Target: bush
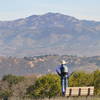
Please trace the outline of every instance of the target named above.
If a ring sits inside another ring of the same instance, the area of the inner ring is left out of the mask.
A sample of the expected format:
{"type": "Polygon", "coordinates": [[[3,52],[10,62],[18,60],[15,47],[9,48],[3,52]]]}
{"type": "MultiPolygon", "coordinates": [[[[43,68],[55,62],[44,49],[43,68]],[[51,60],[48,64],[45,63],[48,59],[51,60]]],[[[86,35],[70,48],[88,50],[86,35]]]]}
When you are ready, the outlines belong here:
{"type": "Polygon", "coordinates": [[[2,81],[6,81],[12,86],[14,84],[16,84],[24,80],[25,78],[21,76],[17,76],[9,74],[10,75],[5,75],[2,79],[2,81]]]}
{"type": "Polygon", "coordinates": [[[12,91],[10,90],[0,90],[0,98],[4,98],[9,97],[12,95],[12,91]]]}
{"type": "Polygon", "coordinates": [[[48,74],[43,76],[42,76],[36,80],[35,84],[31,86],[27,89],[27,94],[32,97],[39,98],[49,97],[50,98],[54,96],[60,95],[61,93],[60,78],[56,75],[52,74],[48,74]]]}
{"type": "Polygon", "coordinates": [[[77,72],[75,72],[70,76],[69,81],[69,86],[75,87],[74,86],[76,87],[83,86],[93,86],[93,84],[94,78],[92,73],[88,73],[81,71],[77,72]]]}
{"type": "Polygon", "coordinates": [[[99,70],[95,70],[97,71],[94,71],[94,83],[95,91],[95,95],[99,95],[100,97],[100,71],[99,70]]]}

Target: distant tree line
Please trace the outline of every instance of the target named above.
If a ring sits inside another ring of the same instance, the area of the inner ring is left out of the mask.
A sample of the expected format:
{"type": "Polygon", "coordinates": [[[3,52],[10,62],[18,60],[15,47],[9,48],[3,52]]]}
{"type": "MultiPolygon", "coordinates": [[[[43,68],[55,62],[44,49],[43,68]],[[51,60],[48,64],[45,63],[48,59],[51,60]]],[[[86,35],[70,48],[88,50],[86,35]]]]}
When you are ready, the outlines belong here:
{"type": "MultiPolygon", "coordinates": [[[[7,97],[15,96],[19,97],[23,97],[24,99],[24,97],[37,98],[43,98],[47,97],[49,98],[57,96],[61,96],[61,90],[60,79],[58,75],[54,74],[45,74],[47,75],[43,75],[39,77],[35,76],[37,75],[29,76],[23,76],[7,75],[3,76],[2,80],[0,82],[0,98],[7,97]]],[[[96,95],[100,96],[100,70],[97,70],[91,73],[88,73],[83,71],[73,72],[74,73],[70,76],[69,81],[69,86],[73,87],[84,86],[94,86],[95,88],[95,95],[96,95]]]]}

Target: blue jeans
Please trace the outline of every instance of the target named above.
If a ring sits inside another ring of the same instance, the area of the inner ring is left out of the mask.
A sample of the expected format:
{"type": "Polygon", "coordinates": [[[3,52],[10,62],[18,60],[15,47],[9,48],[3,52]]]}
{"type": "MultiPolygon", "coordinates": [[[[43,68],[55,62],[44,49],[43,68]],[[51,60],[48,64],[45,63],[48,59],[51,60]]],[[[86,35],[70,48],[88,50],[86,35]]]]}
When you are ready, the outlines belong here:
{"type": "Polygon", "coordinates": [[[64,94],[66,91],[67,86],[68,88],[68,81],[67,77],[63,77],[65,76],[61,77],[61,81],[62,93],[64,94]]]}

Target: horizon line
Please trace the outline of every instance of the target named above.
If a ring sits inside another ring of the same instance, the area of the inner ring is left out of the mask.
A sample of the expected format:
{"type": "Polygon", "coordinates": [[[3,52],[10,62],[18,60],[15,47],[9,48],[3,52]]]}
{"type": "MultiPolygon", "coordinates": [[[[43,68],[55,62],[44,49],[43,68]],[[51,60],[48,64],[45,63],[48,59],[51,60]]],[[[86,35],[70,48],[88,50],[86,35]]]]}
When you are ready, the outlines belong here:
{"type": "Polygon", "coordinates": [[[93,19],[89,18],[82,18],[77,16],[69,15],[64,13],[56,12],[47,12],[47,13],[33,14],[27,15],[22,17],[18,17],[9,19],[0,19],[0,22],[7,21],[5,22],[10,21],[14,21],[27,18],[31,16],[37,15],[35,16],[41,16],[45,15],[49,13],[55,14],[59,14],[67,16],[72,17],[79,20],[84,20],[89,21],[100,22],[100,20],[93,19]]]}

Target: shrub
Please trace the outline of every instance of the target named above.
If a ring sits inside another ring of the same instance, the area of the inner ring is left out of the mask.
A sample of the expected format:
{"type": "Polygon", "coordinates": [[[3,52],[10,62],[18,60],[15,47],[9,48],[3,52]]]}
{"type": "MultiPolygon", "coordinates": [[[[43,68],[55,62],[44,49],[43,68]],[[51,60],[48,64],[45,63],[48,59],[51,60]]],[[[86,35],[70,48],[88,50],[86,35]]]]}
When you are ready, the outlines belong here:
{"type": "Polygon", "coordinates": [[[29,87],[27,90],[28,95],[29,95],[36,98],[41,97],[42,98],[47,97],[51,98],[50,97],[56,96],[61,94],[61,91],[60,80],[58,76],[53,74],[49,74],[42,76],[36,80],[35,84],[29,87]]]}
{"type": "Polygon", "coordinates": [[[2,79],[2,81],[6,81],[12,86],[14,84],[16,84],[24,80],[25,78],[21,76],[17,76],[9,74],[10,75],[5,75],[2,79]]]}
{"type": "Polygon", "coordinates": [[[77,72],[75,72],[70,76],[69,81],[69,86],[73,86],[71,87],[75,86],[77,87],[80,86],[89,86],[93,85],[93,80],[94,82],[93,78],[93,74],[92,73],[88,73],[81,71],[77,72]]]}
{"type": "Polygon", "coordinates": [[[94,83],[95,91],[95,95],[99,95],[100,97],[100,71],[99,70],[95,70],[97,71],[94,71],[94,83]]]}
{"type": "Polygon", "coordinates": [[[4,98],[9,97],[12,95],[12,91],[10,90],[0,90],[0,98],[4,98]]]}

